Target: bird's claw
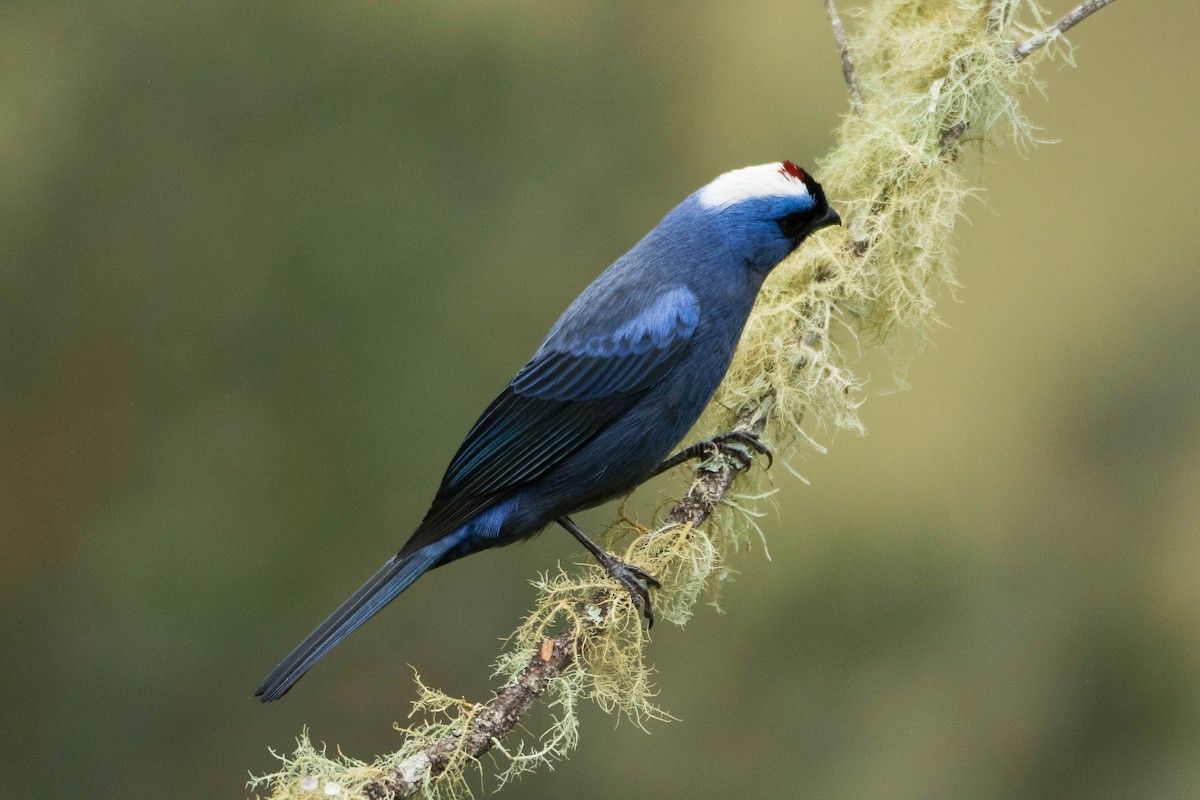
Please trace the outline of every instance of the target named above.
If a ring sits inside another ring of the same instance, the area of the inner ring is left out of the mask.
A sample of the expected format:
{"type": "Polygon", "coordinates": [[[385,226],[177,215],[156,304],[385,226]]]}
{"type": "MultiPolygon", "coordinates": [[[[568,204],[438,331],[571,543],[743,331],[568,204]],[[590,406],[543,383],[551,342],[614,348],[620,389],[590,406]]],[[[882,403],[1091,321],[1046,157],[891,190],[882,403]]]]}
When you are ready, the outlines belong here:
{"type": "Polygon", "coordinates": [[[610,554],[605,558],[600,560],[600,564],[613,579],[628,591],[633,605],[643,614],[647,621],[647,628],[651,628],[655,622],[650,595],[650,588],[661,588],[661,582],[652,574],[636,566],[629,564],[610,554]]]}
{"type": "MultiPolygon", "coordinates": [[[[753,458],[752,451],[765,455],[768,460],[768,469],[773,465],[773,454],[757,435],[748,431],[734,431],[715,436],[711,439],[700,441],[685,448],[659,465],[651,475],[660,474],[684,463],[697,459],[708,461],[723,456],[734,464],[741,472],[750,468],[753,458]]],[[[718,468],[709,465],[708,469],[718,468]]],[[[707,468],[702,464],[700,468],[707,468]]]]}
{"type": "Polygon", "coordinates": [[[704,443],[711,450],[713,455],[721,454],[739,461],[743,470],[749,468],[750,462],[746,449],[752,450],[768,458],[768,470],[773,464],[773,453],[762,441],[757,435],[748,431],[732,431],[715,436],[704,443]]]}

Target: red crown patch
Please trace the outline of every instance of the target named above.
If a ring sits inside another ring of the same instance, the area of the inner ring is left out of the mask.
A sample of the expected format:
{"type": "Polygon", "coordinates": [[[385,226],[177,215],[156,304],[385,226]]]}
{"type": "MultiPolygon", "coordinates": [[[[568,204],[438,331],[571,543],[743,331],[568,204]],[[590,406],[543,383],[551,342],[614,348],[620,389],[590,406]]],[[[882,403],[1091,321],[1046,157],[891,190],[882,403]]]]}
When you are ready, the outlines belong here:
{"type": "Polygon", "coordinates": [[[803,182],[806,178],[805,174],[797,165],[790,161],[784,161],[780,170],[781,173],[799,180],[803,182]]]}

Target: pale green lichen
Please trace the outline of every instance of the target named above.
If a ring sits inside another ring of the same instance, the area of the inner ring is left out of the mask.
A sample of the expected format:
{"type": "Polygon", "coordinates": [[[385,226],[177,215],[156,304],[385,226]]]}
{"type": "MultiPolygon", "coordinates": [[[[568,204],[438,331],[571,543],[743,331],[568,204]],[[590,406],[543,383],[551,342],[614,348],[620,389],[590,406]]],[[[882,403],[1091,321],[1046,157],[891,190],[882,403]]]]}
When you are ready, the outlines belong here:
{"type": "MultiPolygon", "coordinates": [[[[877,345],[901,329],[923,336],[937,320],[933,305],[940,290],[955,283],[951,262],[954,226],[975,189],[942,149],[946,133],[968,126],[975,140],[1005,134],[1023,145],[1034,142],[1033,128],[1020,113],[1017,98],[1032,85],[1032,71],[1010,57],[1014,35],[1024,35],[1042,25],[1037,4],[1012,0],[998,5],[1004,33],[987,34],[985,1],[888,0],[870,5],[859,17],[859,32],[851,42],[864,103],[862,117],[848,117],[840,128],[837,148],[820,162],[818,173],[847,225],[849,236],[826,233],[815,237],[775,271],[765,287],[716,404],[720,408],[736,409],[770,389],[778,400],[771,436],[785,451],[802,442],[801,419],[832,429],[863,429],[857,410],[860,382],[848,364],[859,346],[877,345]]],[[[711,416],[708,431],[729,425],[729,413],[711,416]]]]}
{"type": "Polygon", "coordinates": [[[364,786],[380,777],[382,770],[378,765],[372,765],[340,754],[335,758],[329,757],[324,746],[318,749],[312,744],[306,729],[297,740],[295,750],[287,756],[272,752],[282,765],[277,772],[251,778],[250,788],[267,787],[272,789],[271,798],[310,798],[331,797],[360,798],[364,786]]]}
{"type": "MultiPolygon", "coordinates": [[[[951,263],[954,226],[975,190],[945,146],[947,134],[969,126],[971,140],[1009,138],[1023,146],[1034,142],[1034,130],[1020,112],[1018,98],[1034,85],[1031,69],[1010,57],[1014,41],[1043,28],[1042,12],[1034,0],[880,0],[846,16],[855,21],[851,44],[864,103],[862,116],[846,117],[838,132],[838,145],[815,170],[846,223],[849,236],[832,229],[815,236],[776,270],[764,288],[731,369],[699,431],[702,436],[728,429],[739,410],[771,393],[776,401],[767,438],[783,464],[815,444],[800,423],[824,430],[863,430],[858,411],[862,381],[849,366],[861,349],[896,340],[896,332],[914,332],[919,342],[936,323],[935,298],[955,281],[951,263]]],[[[491,754],[500,767],[498,785],[521,773],[564,757],[577,745],[578,703],[588,699],[639,724],[670,718],[654,701],[653,670],[646,657],[647,633],[636,609],[599,568],[589,562],[570,572],[560,569],[535,581],[540,598],[495,665],[495,674],[506,681],[520,672],[543,640],[569,622],[594,632],[580,658],[547,689],[550,720],[540,736],[497,744],[491,754]],[[614,602],[596,605],[593,596],[608,589],[614,602]]],[[[677,526],[648,529],[622,517],[610,530],[606,541],[629,561],[659,576],[664,586],[653,595],[658,618],[683,626],[704,594],[711,595],[732,573],[727,561],[731,553],[750,544],[758,503],[766,496],[743,481],[737,495],[728,495],[703,530],[677,526]]],[[[468,727],[476,707],[418,682],[417,723],[405,728],[402,750],[369,764],[314,749],[305,734],[278,773],[256,779],[277,800],[331,796],[356,797],[361,788],[429,745],[468,727]]],[[[424,790],[429,797],[461,798],[472,795],[471,780],[481,780],[481,765],[464,754],[424,790]]],[[[1069,59],[1070,51],[1058,40],[1054,48],[1069,59]]]]}

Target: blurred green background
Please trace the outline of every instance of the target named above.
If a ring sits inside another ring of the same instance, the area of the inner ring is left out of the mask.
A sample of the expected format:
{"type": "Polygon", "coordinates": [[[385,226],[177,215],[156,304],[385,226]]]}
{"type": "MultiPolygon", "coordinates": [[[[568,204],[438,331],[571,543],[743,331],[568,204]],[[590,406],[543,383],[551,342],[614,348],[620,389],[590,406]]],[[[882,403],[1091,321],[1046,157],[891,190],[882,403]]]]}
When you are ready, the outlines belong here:
{"type": "MultiPolygon", "coordinates": [[[[264,708],[249,697],[264,673],[403,541],[420,518],[461,436],[577,292],[686,194],[726,169],[785,157],[810,165],[826,150],[847,100],[821,3],[376,2],[63,4],[10,1],[0,9],[0,706],[0,769],[6,797],[244,797],[247,771],[266,772],[307,722],[314,737],[361,757],[394,749],[413,694],[408,663],[450,694],[486,698],[489,662],[534,595],[527,579],[580,551],[560,532],[435,571],[320,664],[284,701],[264,708]]],[[[1200,231],[1197,221],[1197,18],[1189,5],[1122,2],[1077,29],[1079,70],[1044,68],[1051,102],[1032,96],[1027,108],[1054,143],[1024,157],[1009,146],[969,168],[988,186],[960,237],[961,290],[941,307],[948,325],[910,370],[911,390],[891,395],[887,364],[869,362],[868,437],[815,432],[832,452],[797,462],[811,487],[776,469],[778,510],[765,520],[773,559],[744,553],[721,615],[703,608],[686,631],[656,627],[652,654],[661,672],[661,702],[682,721],[641,730],[588,708],[578,754],[505,790],[514,797],[1179,798],[1200,796],[1200,231]]],[[[638,494],[643,507],[680,488],[664,481],[638,494]]]]}

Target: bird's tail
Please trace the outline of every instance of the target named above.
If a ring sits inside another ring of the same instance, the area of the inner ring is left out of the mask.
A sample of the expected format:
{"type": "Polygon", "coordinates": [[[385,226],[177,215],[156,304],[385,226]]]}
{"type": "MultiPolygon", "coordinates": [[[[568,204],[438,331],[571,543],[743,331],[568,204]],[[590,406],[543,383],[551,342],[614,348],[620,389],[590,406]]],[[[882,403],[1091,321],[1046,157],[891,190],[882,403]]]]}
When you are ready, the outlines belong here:
{"type": "Polygon", "coordinates": [[[390,560],[272,670],[255,692],[262,702],[270,702],[281,697],[327,652],[384,607],[425,572],[432,568],[444,554],[446,547],[436,543],[410,553],[396,556],[390,560]]]}

